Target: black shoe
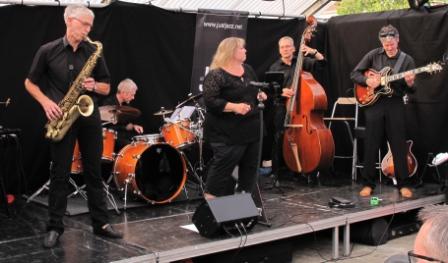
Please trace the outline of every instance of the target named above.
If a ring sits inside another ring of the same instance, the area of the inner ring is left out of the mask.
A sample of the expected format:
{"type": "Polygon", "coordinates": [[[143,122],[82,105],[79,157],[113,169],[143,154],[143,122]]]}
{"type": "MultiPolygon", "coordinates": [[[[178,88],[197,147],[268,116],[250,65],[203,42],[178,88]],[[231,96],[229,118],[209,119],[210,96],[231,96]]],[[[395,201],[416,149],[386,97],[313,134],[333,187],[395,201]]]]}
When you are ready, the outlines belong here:
{"type": "Polygon", "coordinates": [[[53,230],[50,230],[46,235],[44,238],[43,245],[46,248],[53,248],[58,242],[60,235],[57,231],[53,230]]]}
{"type": "Polygon", "coordinates": [[[100,228],[94,228],[94,234],[102,236],[111,238],[115,238],[119,239],[123,237],[123,234],[113,229],[113,228],[110,224],[106,224],[100,228]]]}

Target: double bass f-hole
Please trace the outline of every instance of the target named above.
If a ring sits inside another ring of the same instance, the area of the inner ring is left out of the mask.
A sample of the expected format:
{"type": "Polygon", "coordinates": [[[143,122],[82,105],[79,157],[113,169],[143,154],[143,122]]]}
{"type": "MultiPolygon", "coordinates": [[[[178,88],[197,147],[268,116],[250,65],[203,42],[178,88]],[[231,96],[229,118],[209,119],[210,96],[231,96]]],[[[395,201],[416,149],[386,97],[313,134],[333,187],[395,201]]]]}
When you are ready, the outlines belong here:
{"type": "Polygon", "coordinates": [[[288,99],[287,108],[284,125],[285,129],[283,141],[283,155],[288,168],[296,172],[302,172],[306,173],[330,167],[333,161],[334,153],[334,143],[331,131],[326,126],[323,120],[323,113],[327,108],[327,98],[324,90],[321,85],[317,82],[309,72],[302,71],[304,55],[301,48],[307,39],[305,35],[315,30],[317,23],[316,19],[311,16],[307,18],[307,26],[302,34],[292,83],[292,88],[294,91],[294,95],[288,99]]]}

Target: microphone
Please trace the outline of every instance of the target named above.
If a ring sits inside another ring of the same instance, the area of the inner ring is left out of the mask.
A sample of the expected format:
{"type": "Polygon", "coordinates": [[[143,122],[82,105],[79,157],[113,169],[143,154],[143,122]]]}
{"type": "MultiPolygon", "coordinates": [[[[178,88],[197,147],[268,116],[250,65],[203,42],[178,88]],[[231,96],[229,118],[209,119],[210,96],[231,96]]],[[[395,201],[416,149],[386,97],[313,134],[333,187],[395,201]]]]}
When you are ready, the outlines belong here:
{"type": "Polygon", "coordinates": [[[249,84],[256,87],[263,88],[268,88],[270,84],[266,82],[260,82],[254,81],[250,81],[249,84]]]}

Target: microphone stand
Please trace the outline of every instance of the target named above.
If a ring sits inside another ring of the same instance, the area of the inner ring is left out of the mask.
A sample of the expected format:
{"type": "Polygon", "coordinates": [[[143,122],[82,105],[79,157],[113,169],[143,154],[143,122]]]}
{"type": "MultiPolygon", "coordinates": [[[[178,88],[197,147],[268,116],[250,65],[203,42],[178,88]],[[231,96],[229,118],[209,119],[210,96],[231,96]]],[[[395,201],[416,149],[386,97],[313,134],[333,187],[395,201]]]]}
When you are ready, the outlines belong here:
{"type": "MultiPolygon", "coordinates": [[[[264,206],[259,185],[257,181],[255,192],[252,193],[252,196],[256,205],[259,210],[258,222],[263,225],[270,227],[271,225],[266,215],[264,206]]],[[[263,139],[263,130],[264,126],[263,119],[263,111],[265,107],[264,103],[261,99],[257,97],[258,101],[258,105],[257,106],[259,110],[260,127],[259,132],[260,136],[259,139],[258,160],[258,164],[262,163],[261,162],[262,153],[263,139]]],[[[256,177],[258,181],[259,179],[259,170],[257,166],[256,173],[256,177]]],[[[261,92],[260,88],[258,92],[261,92]]]]}
{"type": "MultiPolygon", "coordinates": [[[[271,177],[272,181],[272,185],[265,187],[264,190],[271,190],[276,189],[282,194],[284,194],[284,189],[294,189],[290,186],[281,185],[279,177],[280,172],[281,168],[280,169],[281,158],[283,158],[278,155],[281,155],[282,150],[281,146],[283,142],[284,130],[283,126],[280,131],[275,123],[274,126],[274,140],[272,152],[273,165],[272,166],[272,173],[271,177]],[[276,162],[275,169],[274,168],[274,162],[276,162]],[[273,160],[276,158],[276,161],[273,160]]],[[[279,107],[285,108],[286,106],[280,103],[280,94],[276,93],[275,94],[274,100],[273,104],[274,118],[278,116],[277,112],[280,111],[279,107]]]]}
{"type": "Polygon", "coordinates": [[[198,115],[198,132],[197,137],[198,135],[199,153],[199,166],[198,170],[202,173],[205,168],[203,157],[203,131],[201,130],[204,122],[205,118],[203,111],[198,102],[194,100],[196,109],[197,109],[198,115]]]}

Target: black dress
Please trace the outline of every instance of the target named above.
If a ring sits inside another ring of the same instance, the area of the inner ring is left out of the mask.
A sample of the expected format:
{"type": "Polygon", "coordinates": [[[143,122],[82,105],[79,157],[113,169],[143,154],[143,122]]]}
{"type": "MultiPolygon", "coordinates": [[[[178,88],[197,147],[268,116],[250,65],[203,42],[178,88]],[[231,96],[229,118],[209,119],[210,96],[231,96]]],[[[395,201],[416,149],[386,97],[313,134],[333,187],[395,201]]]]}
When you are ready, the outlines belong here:
{"type": "Polygon", "coordinates": [[[252,68],[248,65],[244,65],[244,73],[241,77],[232,75],[220,68],[212,70],[206,76],[204,82],[204,100],[207,111],[204,126],[204,139],[211,144],[213,152],[213,158],[208,169],[206,185],[206,192],[218,196],[228,195],[233,194],[235,190],[236,180],[232,177],[232,173],[237,165],[239,166],[237,191],[252,192],[255,186],[257,178],[258,156],[260,133],[260,123],[257,96],[258,92],[258,88],[250,85],[250,81],[256,81],[256,76],[252,68]],[[225,105],[229,102],[236,103],[246,103],[251,106],[251,110],[245,115],[238,115],[232,112],[224,112],[225,105]]]}

